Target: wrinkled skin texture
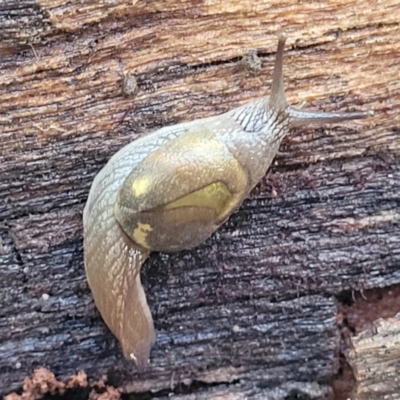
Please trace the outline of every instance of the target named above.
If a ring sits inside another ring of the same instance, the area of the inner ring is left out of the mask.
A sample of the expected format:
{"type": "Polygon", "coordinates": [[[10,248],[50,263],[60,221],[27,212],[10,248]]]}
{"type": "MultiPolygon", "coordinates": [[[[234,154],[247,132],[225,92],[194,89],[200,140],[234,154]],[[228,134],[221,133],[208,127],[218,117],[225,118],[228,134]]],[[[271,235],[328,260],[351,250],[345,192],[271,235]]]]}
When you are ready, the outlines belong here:
{"type": "Polygon", "coordinates": [[[88,281],[98,308],[105,322],[119,340],[125,357],[134,361],[140,370],[147,364],[151,348],[155,341],[153,322],[140,281],[140,268],[152,250],[170,252],[195,247],[205,240],[240,206],[251,190],[265,174],[278,150],[281,141],[291,127],[316,122],[335,122],[366,117],[369,113],[321,113],[297,109],[288,105],[283,91],[282,60],[285,37],[280,35],[271,95],[247,104],[221,115],[163,128],[129,144],[116,153],[94,179],[83,215],[85,264],[88,281]]]}

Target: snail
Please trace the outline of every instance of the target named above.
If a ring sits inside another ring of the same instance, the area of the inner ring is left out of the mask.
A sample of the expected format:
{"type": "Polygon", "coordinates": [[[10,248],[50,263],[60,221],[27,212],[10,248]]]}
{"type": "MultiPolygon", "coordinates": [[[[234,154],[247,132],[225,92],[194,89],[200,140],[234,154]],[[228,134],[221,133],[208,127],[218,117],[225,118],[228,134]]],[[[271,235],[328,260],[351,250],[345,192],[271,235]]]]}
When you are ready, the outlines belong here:
{"type": "Polygon", "coordinates": [[[283,52],[287,35],[279,34],[271,94],[220,115],[164,127],[125,146],[114,155],[94,179],[83,214],[84,236],[84,259],[87,277],[96,304],[105,322],[118,339],[126,358],[134,361],[138,369],[142,370],[148,363],[151,348],[155,342],[155,333],[152,318],[140,279],[140,270],[151,251],[174,252],[195,247],[205,241],[240,205],[266,173],[284,137],[290,128],[316,122],[325,123],[365,118],[370,112],[332,113],[308,111],[290,106],[285,97],[283,85],[283,52]]]}

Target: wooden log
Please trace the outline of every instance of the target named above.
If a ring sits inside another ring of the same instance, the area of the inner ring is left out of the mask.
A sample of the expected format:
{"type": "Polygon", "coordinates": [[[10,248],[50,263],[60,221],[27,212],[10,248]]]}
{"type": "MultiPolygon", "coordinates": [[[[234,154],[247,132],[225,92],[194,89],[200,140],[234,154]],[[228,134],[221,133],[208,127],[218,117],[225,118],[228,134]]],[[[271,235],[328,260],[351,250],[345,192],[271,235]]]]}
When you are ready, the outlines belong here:
{"type": "Polygon", "coordinates": [[[374,2],[367,6],[361,0],[342,3],[336,0],[294,4],[290,1],[134,1],[0,0],[0,189],[0,393],[17,389],[36,366],[45,366],[62,379],[82,369],[94,380],[107,373],[109,383],[159,398],[172,392],[176,398],[267,398],[280,399],[295,396],[313,399],[332,396],[330,383],[339,368],[340,338],[336,322],[336,298],[340,293],[399,284],[400,251],[400,138],[399,131],[400,85],[398,64],[400,7],[397,1],[374,2]],[[222,112],[268,93],[276,43],[275,32],[285,30],[289,37],[285,59],[286,88],[290,103],[306,103],[309,108],[332,110],[375,110],[375,116],[365,121],[293,131],[285,141],[272,169],[237,213],[203,245],[196,249],[171,255],[153,254],[144,269],[143,280],[158,334],[149,369],[141,376],[122,357],[117,342],[99,318],[86,282],[82,259],[82,232],[81,215],[93,176],[121,146],[159,127],[222,112]],[[251,50],[257,50],[263,64],[258,76],[250,76],[239,60],[251,50]],[[129,95],[122,89],[127,77],[135,77],[138,87],[129,95]]]}

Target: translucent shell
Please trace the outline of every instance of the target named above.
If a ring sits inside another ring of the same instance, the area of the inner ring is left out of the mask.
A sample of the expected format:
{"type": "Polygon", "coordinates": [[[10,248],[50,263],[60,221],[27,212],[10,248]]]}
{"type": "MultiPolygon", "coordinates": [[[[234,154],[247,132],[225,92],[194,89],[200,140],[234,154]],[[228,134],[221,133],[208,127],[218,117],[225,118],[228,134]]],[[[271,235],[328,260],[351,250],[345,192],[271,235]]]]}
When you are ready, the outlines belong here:
{"type": "Polygon", "coordinates": [[[206,129],[199,128],[195,131],[190,131],[178,137],[148,156],[136,166],[125,180],[117,198],[114,208],[114,215],[125,233],[137,244],[149,250],[169,252],[190,248],[199,245],[214,232],[242,202],[248,193],[249,187],[247,174],[225,145],[206,129]]]}

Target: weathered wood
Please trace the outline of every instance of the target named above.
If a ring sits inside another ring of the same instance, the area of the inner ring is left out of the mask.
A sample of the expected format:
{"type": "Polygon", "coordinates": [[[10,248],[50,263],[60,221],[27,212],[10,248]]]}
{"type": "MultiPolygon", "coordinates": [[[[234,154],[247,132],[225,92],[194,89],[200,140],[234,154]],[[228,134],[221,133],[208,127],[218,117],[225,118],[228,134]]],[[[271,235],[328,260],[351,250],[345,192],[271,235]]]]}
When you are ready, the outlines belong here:
{"type": "Polygon", "coordinates": [[[129,391],[155,393],[161,398],[172,391],[177,399],[221,397],[226,398],[282,399],[290,395],[314,399],[331,396],[330,381],[338,369],[340,342],[336,321],[336,296],[341,292],[400,284],[400,126],[399,33],[400,7],[397,1],[386,1],[384,7],[363,2],[313,1],[295,5],[290,1],[223,2],[215,1],[87,1],[74,4],[65,0],[0,0],[1,69],[0,90],[0,387],[4,393],[19,387],[35,366],[47,366],[61,379],[83,368],[95,380],[107,372],[111,384],[122,385],[129,391]],[[323,109],[375,109],[375,117],[361,122],[294,132],[284,143],[273,169],[240,210],[200,248],[172,255],[154,254],[146,264],[143,279],[159,336],[148,371],[139,376],[132,365],[123,360],[116,341],[100,319],[85,280],[83,264],[81,213],[94,175],[115,151],[126,143],[161,126],[218,113],[268,93],[276,43],[275,32],[282,29],[290,35],[284,67],[289,101],[323,109]],[[264,64],[259,76],[249,76],[238,61],[251,49],[256,49],[264,64]],[[124,95],[122,88],[125,75],[135,75],[140,89],[134,97],[124,95]]]}
{"type": "Polygon", "coordinates": [[[348,351],[347,358],[353,369],[356,377],[357,383],[354,395],[354,400],[397,399],[400,397],[400,381],[398,373],[400,366],[400,315],[398,314],[396,318],[386,319],[380,319],[375,322],[373,328],[365,331],[356,336],[351,339],[352,348],[348,351]]]}

